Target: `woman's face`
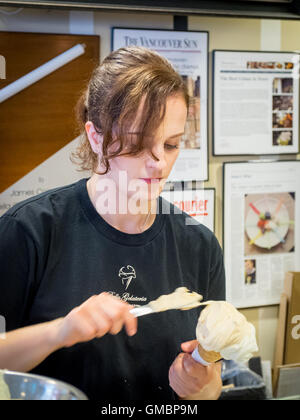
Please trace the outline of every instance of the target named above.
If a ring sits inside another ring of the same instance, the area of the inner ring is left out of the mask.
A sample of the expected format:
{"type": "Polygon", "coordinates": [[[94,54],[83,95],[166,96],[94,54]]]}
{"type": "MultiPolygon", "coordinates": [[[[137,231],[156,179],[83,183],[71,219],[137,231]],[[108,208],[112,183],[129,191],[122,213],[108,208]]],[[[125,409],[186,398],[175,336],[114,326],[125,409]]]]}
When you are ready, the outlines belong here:
{"type": "MultiPolygon", "coordinates": [[[[187,114],[187,107],[184,98],[180,95],[168,97],[166,104],[166,110],[164,118],[151,139],[147,140],[148,145],[139,155],[133,156],[119,156],[110,160],[110,164],[111,170],[104,176],[115,183],[119,199],[122,197],[128,199],[133,198],[141,200],[152,200],[158,197],[171,171],[179,153],[180,141],[184,131],[187,114]]],[[[133,143],[136,134],[142,108],[142,103],[136,117],[136,119],[128,133],[133,143]]]]}

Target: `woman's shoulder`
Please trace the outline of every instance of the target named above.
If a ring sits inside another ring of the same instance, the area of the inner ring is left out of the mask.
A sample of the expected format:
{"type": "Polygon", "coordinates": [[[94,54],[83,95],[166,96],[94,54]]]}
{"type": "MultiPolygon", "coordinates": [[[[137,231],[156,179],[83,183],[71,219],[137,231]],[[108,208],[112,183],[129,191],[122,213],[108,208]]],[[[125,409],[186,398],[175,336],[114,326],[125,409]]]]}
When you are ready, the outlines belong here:
{"type": "Polygon", "coordinates": [[[76,195],[75,187],[78,182],[68,185],[51,189],[43,192],[18,203],[14,205],[1,216],[0,220],[3,223],[11,221],[24,227],[25,230],[43,227],[42,231],[49,229],[68,213],[70,218],[71,218],[78,201],[76,195]]]}

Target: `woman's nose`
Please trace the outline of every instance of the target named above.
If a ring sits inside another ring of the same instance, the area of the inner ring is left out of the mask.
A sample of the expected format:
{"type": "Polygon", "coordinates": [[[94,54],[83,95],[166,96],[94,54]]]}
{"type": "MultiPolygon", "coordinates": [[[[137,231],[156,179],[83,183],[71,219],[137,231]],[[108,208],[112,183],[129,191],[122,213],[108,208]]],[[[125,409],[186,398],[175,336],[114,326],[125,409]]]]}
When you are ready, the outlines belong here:
{"type": "Polygon", "coordinates": [[[161,170],[165,169],[166,165],[165,153],[164,148],[158,147],[154,148],[152,148],[147,155],[147,159],[146,163],[148,168],[152,168],[157,170],[161,170]]]}

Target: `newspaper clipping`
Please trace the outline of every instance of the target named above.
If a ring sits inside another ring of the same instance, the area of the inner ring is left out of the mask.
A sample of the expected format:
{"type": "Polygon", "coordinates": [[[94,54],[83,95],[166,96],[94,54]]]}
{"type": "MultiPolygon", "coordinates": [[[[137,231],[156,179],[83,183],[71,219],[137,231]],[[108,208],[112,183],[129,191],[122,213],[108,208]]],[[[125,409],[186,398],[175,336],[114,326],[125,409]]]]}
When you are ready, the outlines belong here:
{"type": "Polygon", "coordinates": [[[271,52],[265,53],[233,51],[214,51],[214,155],[240,155],[283,154],[298,153],[299,149],[298,131],[299,121],[299,54],[293,53],[277,53],[271,52]]]}
{"type": "Polygon", "coordinates": [[[278,304],[283,287],[286,271],[296,271],[300,269],[300,230],[300,206],[299,202],[300,192],[300,161],[280,161],[282,162],[234,163],[224,163],[224,191],[225,195],[224,212],[224,252],[227,282],[227,299],[238,307],[247,307],[278,304]]]}

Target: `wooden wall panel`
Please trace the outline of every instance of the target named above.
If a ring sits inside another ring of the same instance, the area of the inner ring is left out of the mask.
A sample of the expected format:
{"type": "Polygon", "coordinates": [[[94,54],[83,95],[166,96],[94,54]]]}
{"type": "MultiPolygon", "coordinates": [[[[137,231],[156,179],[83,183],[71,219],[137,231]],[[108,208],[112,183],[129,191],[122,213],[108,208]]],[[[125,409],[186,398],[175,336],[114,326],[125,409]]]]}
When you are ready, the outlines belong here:
{"type": "Polygon", "coordinates": [[[86,46],[84,54],[34,84],[8,99],[0,104],[0,193],[75,138],[78,134],[75,118],[74,109],[76,102],[90,77],[92,71],[99,62],[100,49],[98,36],[10,32],[0,32],[0,54],[6,58],[6,80],[0,80],[0,89],[79,43],[84,43],[86,46]]]}

